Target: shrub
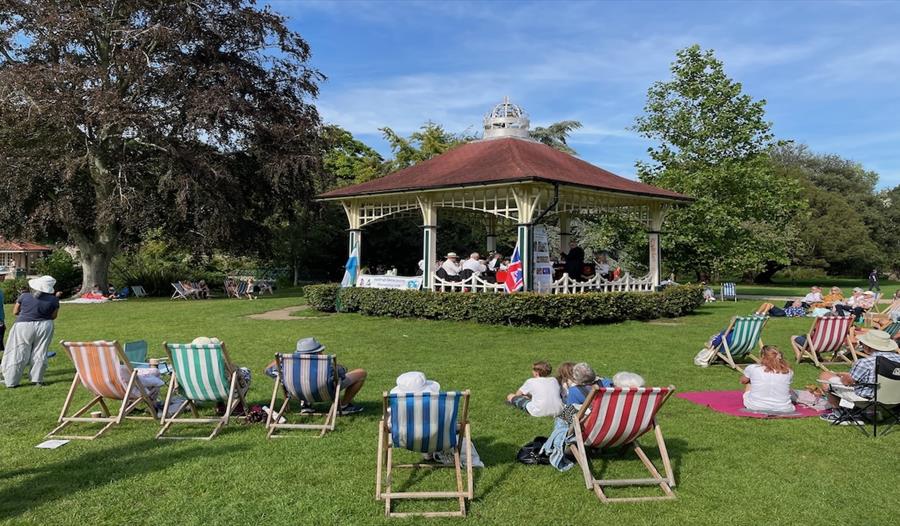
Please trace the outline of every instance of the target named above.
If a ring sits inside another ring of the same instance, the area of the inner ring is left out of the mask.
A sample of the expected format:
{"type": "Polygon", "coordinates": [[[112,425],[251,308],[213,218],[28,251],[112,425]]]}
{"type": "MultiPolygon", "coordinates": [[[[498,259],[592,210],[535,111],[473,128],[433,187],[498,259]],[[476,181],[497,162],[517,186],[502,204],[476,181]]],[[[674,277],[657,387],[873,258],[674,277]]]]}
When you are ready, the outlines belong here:
{"type": "Polygon", "coordinates": [[[307,300],[310,306],[319,311],[326,312],[334,312],[336,309],[336,301],[340,288],[340,284],[318,284],[316,285],[308,285],[303,288],[303,293],[307,300]]]}
{"type": "Polygon", "coordinates": [[[546,295],[533,293],[503,294],[477,293],[435,293],[424,291],[354,288],[341,289],[335,284],[306,286],[305,293],[311,307],[333,313],[338,302],[343,312],[359,312],[365,315],[399,317],[413,317],[442,320],[472,320],[480,323],[564,327],[575,325],[617,322],[632,319],[643,320],[664,317],[676,317],[690,313],[702,304],[702,289],[697,286],[682,286],[670,287],[661,292],[649,293],[627,292],[546,295]]]}
{"type": "Polygon", "coordinates": [[[66,292],[71,291],[79,287],[82,281],[82,271],[68,252],[64,250],[54,250],[51,254],[37,261],[34,267],[34,274],[49,275],[56,279],[56,284],[55,289],[66,292]]]}
{"type": "Polygon", "coordinates": [[[19,294],[20,291],[27,288],[27,279],[23,278],[0,281],[0,290],[2,290],[4,298],[4,303],[9,304],[14,303],[19,294]]]}

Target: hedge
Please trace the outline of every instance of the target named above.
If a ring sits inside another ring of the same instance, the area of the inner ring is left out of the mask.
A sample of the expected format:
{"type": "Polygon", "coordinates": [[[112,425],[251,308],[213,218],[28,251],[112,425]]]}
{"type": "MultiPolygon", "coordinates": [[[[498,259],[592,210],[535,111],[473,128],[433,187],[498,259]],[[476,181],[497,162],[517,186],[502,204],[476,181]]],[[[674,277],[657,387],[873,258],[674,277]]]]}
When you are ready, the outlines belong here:
{"type": "Polygon", "coordinates": [[[437,293],[422,291],[358,288],[341,288],[337,283],[305,286],[304,292],[310,305],[319,311],[334,312],[338,304],[341,312],[358,312],[370,316],[411,317],[440,320],[475,321],[480,323],[564,327],[577,325],[618,322],[631,319],[640,320],[681,316],[692,312],[703,303],[702,287],[689,285],[669,287],[660,292],[648,293],[626,292],[566,294],[555,295],[531,293],[502,294],[484,293],[437,293]]]}

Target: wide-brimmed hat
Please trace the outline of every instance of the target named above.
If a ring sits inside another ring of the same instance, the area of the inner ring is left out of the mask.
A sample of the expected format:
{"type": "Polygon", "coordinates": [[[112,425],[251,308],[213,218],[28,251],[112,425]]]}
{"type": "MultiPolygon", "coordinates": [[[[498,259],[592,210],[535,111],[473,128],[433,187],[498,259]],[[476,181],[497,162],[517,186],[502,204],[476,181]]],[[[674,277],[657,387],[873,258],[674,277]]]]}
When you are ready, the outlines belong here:
{"type": "Polygon", "coordinates": [[[305,354],[316,354],[325,350],[325,346],[322,344],[314,337],[299,339],[296,345],[296,353],[305,354]]]}
{"type": "Polygon", "coordinates": [[[867,291],[866,291],[862,294],[869,296],[874,296],[875,294],[876,293],[870,290],[869,290],[867,291]]]}
{"type": "Polygon", "coordinates": [[[416,371],[410,371],[397,376],[396,385],[391,391],[391,393],[438,393],[440,390],[440,384],[434,381],[428,380],[423,372],[416,371]]]}
{"type": "Polygon", "coordinates": [[[458,260],[458,255],[454,252],[448,252],[446,256],[446,258],[457,258],[458,260]]]}
{"type": "Polygon", "coordinates": [[[213,337],[214,338],[206,337],[197,337],[190,343],[193,345],[208,345],[212,344],[217,345],[221,345],[222,342],[217,338],[213,337]]]}
{"type": "Polygon", "coordinates": [[[869,330],[858,338],[859,342],[874,350],[886,352],[896,351],[899,348],[897,342],[892,340],[890,335],[887,332],[879,330],[869,330]]]}
{"type": "Polygon", "coordinates": [[[52,294],[54,293],[54,287],[57,281],[51,276],[46,275],[28,280],[28,286],[32,289],[43,293],[52,294]]]}

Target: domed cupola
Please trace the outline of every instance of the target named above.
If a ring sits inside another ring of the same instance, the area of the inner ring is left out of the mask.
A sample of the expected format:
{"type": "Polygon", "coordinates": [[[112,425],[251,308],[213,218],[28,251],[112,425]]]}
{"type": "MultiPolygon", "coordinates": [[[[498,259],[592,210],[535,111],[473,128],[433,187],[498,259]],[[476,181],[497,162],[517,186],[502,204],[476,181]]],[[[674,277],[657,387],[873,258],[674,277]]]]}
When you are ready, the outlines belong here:
{"type": "Polygon", "coordinates": [[[520,107],[510,102],[508,97],[505,97],[503,102],[495,106],[484,118],[484,130],[483,139],[490,139],[508,137],[529,138],[529,119],[526,112],[520,107]]]}

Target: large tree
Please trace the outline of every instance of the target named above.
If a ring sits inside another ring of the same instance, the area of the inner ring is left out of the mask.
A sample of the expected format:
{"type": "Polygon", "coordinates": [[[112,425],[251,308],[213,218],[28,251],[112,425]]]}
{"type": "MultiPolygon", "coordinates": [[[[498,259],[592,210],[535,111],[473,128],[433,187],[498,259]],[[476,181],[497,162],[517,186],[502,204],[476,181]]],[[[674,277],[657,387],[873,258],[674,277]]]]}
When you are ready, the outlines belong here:
{"type": "Polygon", "coordinates": [[[160,2],[156,0],[5,0],[0,8],[0,198],[0,234],[15,236],[58,237],[79,245],[85,287],[107,283],[108,264],[127,236],[152,225],[163,226],[192,246],[200,248],[231,243],[256,244],[261,222],[313,194],[319,166],[319,115],[308,100],[316,95],[321,74],[307,65],[311,50],[301,36],[287,29],[284,18],[247,0],[200,0],[160,2]]]}
{"type": "Polygon", "coordinates": [[[727,76],[722,63],[712,52],[695,45],[678,51],[671,67],[672,79],[654,83],[649,89],[643,116],[637,117],[634,129],[658,144],[648,149],[651,163],[638,162],[637,168],[642,181],[681,192],[696,198],[694,204],[672,211],[666,224],[663,245],[668,261],[676,270],[696,272],[702,278],[714,272],[751,273],[788,264],[799,241],[795,218],[806,212],[797,180],[777,178],[767,152],[772,142],[771,124],[764,119],[765,100],[754,100],[742,91],[742,85],[727,76]]]}

